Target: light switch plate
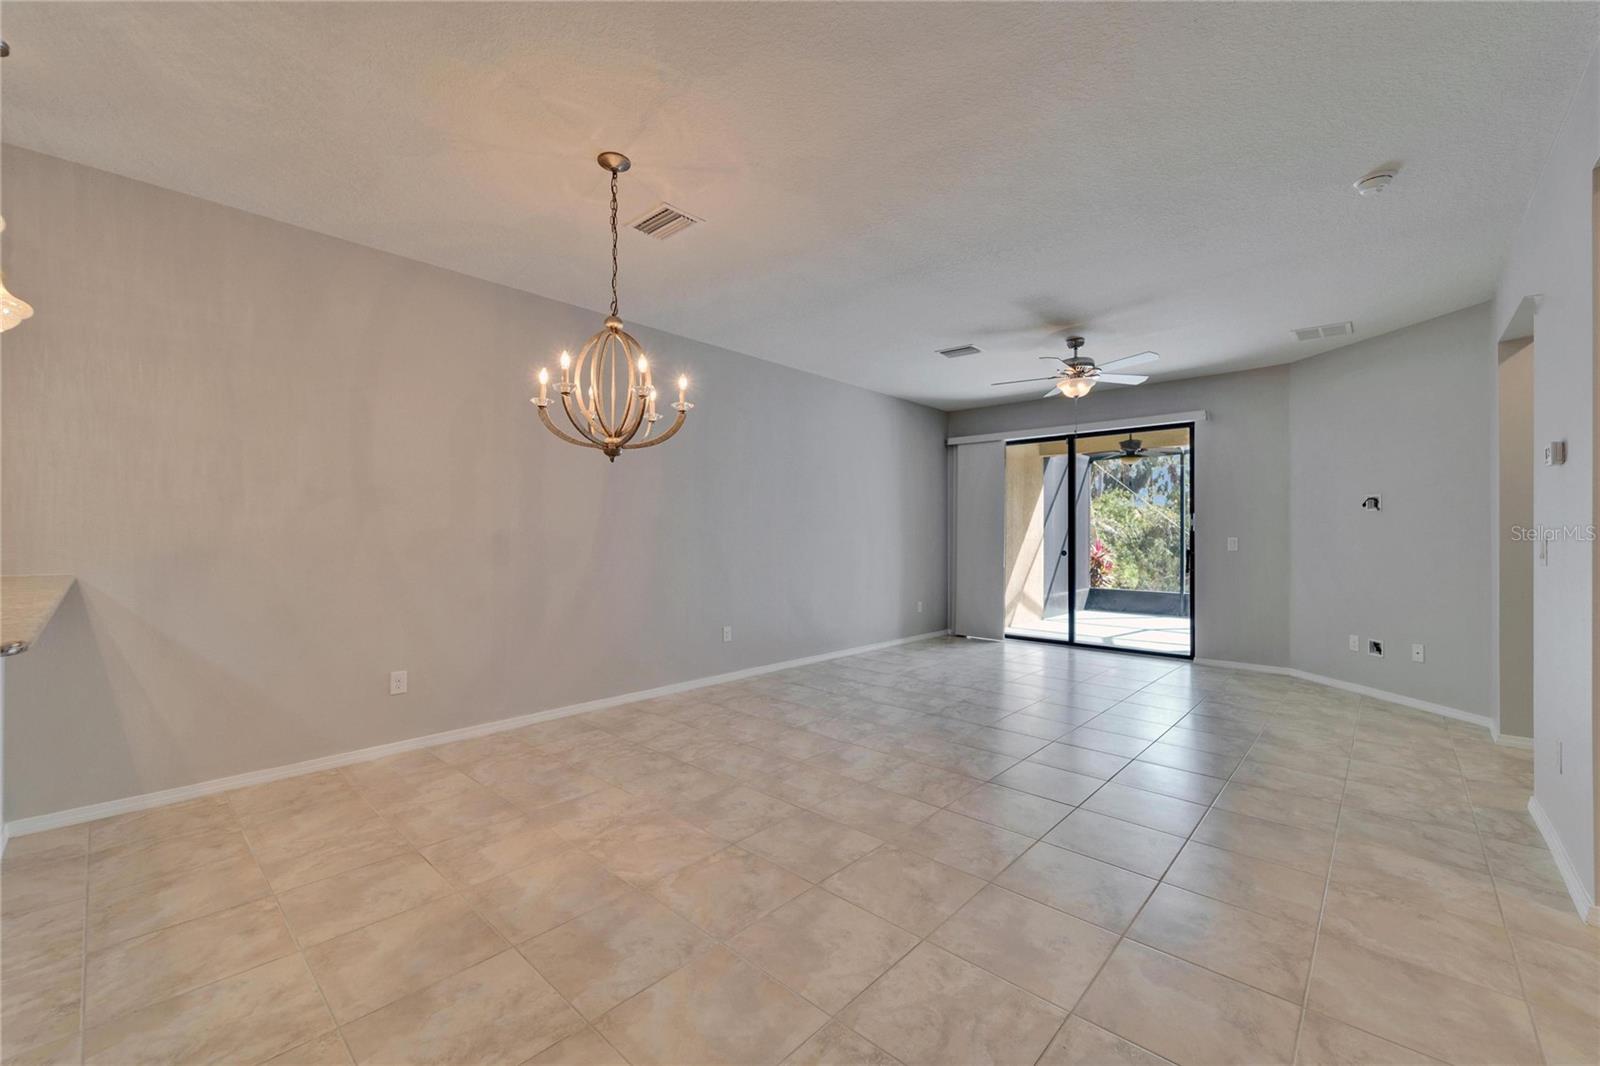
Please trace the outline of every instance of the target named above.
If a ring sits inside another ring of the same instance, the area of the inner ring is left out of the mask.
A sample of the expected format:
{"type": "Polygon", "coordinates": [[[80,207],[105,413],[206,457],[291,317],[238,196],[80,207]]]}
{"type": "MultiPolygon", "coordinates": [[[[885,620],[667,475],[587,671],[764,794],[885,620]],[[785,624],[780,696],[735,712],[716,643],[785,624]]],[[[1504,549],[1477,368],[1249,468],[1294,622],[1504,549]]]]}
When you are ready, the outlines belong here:
{"type": "Polygon", "coordinates": [[[1229,552],[1237,552],[1239,549],[1239,541],[1237,537],[1227,537],[1226,550],[1229,552]]]}

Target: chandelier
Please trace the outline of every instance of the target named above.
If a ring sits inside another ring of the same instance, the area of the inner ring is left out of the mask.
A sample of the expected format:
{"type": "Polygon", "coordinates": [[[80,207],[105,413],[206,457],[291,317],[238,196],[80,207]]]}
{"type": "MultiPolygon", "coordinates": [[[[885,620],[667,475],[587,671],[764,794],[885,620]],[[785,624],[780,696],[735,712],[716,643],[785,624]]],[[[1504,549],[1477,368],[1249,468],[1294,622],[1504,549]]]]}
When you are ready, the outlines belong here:
{"type": "MultiPolygon", "coordinates": [[[[0,332],[7,331],[33,315],[33,308],[25,301],[9,292],[4,285],[4,275],[0,272],[0,332]]],[[[0,217],[0,231],[4,230],[4,220],[0,217]]]]}
{"type": "Polygon", "coordinates": [[[678,376],[678,401],[670,405],[677,415],[669,428],[658,434],[653,433],[661,416],[657,411],[657,392],[648,358],[637,340],[626,332],[618,315],[618,175],[632,166],[626,155],[607,151],[597,156],[598,165],[610,172],[611,310],[602,329],[581,346],[575,361],[567,350],[560,353],[560,379],[557,386],[561,407],[577,436],[559,427],[550,417],[549,374],[546,368],[538,369],[539,396],[532,401],[542,422],[556,436],[569,443],[602,451],[612,463],[622,451],[657,446],[677,434],[693,404],[686,402],[687,376],[678,376]]]}

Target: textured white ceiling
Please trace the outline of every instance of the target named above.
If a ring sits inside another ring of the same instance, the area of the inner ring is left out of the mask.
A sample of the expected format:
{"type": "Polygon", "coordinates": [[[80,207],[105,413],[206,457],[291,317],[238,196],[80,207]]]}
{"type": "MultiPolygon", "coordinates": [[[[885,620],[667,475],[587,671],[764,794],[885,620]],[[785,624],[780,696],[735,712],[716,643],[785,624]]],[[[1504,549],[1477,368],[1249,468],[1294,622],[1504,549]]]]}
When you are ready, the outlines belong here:
{"type": "Polygon", "coordinates": [[[1039,394],[1039,387],[989,388],[989,381],[1027,376],[1075,324],[1101,361],[1149,347],[1162,352],[1156,379],[1289,361],[1339,344],[1294,342],[1290,328],[1353,319],[1358,340],[1484,299],[1597,32],[1596,4],[1020,4],[44,3],[7,0],[3,25],[14,54],[3,63],[4,140],[589,308],[607,303],[606,176],[591,161],[598,149],[622,149],[636,161],[623,183],[624,222],[664,199],[709,221],[665,243],[623,233],[623,317],[947,409],[1039,394]],[[1355,197],[1349,184],[1376,165],[1402,165],[1392,190],[1374,201],[1355,197]],[[985,353],[947,362],[934,349],[971,342],[985,353]]]}

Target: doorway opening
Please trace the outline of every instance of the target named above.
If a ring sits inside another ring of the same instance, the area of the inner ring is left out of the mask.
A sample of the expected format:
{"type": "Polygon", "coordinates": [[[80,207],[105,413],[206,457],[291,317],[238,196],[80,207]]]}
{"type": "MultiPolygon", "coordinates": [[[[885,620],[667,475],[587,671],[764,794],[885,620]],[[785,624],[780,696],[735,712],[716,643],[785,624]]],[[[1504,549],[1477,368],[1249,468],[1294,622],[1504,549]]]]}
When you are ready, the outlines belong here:
{"type": "Polygon", "coordinates": [[[1193,423],[1184,423],[1011,442],[1006,447],[1004,560],[1006,636],[1188,658],[1194,656],[1194,470],[1193,423]]]}
{"type": "Polygon", "coordinates": [[[1534,547],[1524,538],[1514,537],[1512,530],[1534,527],[1533,484],[1537,459],[1533,433],[1535,356],[1534,344],[1529,340],[1502,344],[1497,379],[1498,432],[1498,680],[1499,692],[1496,731],[1505,736],[1525,738],[1533,736],[1533,709],[1534,547]]]}

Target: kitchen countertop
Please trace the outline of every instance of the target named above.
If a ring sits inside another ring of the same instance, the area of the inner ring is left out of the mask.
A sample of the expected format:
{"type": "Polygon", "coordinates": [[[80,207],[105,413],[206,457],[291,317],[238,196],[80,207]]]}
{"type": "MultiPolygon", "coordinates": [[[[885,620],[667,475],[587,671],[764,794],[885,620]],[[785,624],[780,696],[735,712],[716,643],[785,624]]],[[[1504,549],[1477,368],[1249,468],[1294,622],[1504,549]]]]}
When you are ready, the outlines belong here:
{"type": "Polygon", "coordinates": [[[27,575],[23,576],[0,576],[0,656],[14,655],[27,650],[37,639],[49,622],[75,580],[72,575],[27,575]]]}

